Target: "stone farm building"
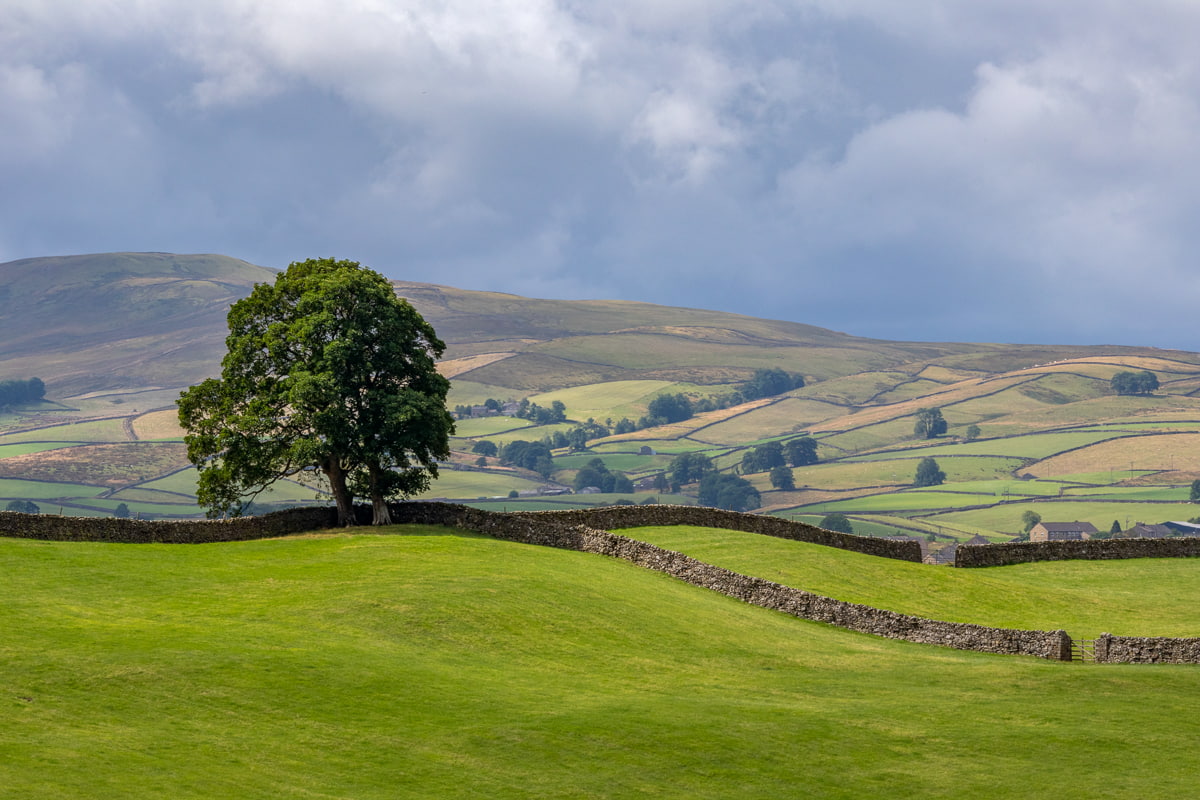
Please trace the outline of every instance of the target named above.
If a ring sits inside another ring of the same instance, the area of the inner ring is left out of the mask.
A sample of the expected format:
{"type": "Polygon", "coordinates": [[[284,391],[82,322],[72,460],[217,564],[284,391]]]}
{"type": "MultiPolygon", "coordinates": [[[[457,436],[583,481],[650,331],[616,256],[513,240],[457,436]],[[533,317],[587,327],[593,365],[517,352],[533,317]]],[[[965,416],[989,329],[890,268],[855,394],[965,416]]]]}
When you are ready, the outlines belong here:
{"type": "Polygon", "coordinates": [[[1080,540],[1089,539],[1098,532],[1097,528],[1089,522],[1076,522],[1063,523],[1039,522],[1030,530],[1029,537],[1030,542],[1047,541],[1080,540]]]}

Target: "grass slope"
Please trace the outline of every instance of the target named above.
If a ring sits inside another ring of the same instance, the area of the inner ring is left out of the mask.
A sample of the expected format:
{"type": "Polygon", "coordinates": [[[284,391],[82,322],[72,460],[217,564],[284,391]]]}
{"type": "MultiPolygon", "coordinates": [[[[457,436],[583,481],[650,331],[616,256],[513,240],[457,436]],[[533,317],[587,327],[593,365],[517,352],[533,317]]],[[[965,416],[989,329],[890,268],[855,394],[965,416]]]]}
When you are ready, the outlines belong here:
{"type": "Polygon", "coordinates": [[[765,611],[602,557],[509,544],[438,529],[404,528],[398,536],[338,535],[209,546],[132,546],[0,541],[0,626],[0,782],[8,798],[174,797],[504,798],[812,796],[1043,798],[1047,786],[1088,785],[1106,797],[1187,796],[1193,788],[1200,720],[1179,710],[1200,688],[1200,670],[1188,667],[1095,667],[973,654],[876,639],[765,611]]]}

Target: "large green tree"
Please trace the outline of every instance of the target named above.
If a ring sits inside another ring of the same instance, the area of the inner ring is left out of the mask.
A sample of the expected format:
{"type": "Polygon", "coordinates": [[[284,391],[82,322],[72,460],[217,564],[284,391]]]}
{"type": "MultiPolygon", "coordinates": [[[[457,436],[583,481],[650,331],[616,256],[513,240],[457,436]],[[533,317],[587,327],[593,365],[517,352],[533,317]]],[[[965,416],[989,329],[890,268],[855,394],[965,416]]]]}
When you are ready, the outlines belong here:
{"type": "Polygon", "coordinates": [[[200,470],[198,498],[212,516],[241,513],[247,501],[278,479],[316,470],[325,477],[342,525],[354,525],[353,497],[370,498],[374,524],[389,524],[387,501],[425,491],[437,473],[437,460],[447,458],[454,423],[444,404],[449,383],[434,367],[445,346],[429,324],[404,300],[397,297],[385,277],[352,261],[313,259],[292,264],[271,283],[257,284],[249,297],[235,303],[228,314],[229,334],[220,378],[206,380],[182,393],[178,408],[190,459],[200,470]]]}

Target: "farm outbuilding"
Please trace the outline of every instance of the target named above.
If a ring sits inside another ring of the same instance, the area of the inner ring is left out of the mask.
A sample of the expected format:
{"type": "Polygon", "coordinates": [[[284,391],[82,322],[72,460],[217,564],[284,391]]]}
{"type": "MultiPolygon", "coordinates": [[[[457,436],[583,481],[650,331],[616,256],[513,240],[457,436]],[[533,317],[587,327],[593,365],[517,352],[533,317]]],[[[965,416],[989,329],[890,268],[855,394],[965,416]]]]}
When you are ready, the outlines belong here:
{"type": "Polygon", "coordinates": [[[1098,531],[1096,527],[1089,522],[1080,522],[1076,521],[1063,523],[1045,522],[1039,522],[1030,530],[1029,537],[1030,542],[1047,541],[1084,540],[1092,538],[1098,531]]]}

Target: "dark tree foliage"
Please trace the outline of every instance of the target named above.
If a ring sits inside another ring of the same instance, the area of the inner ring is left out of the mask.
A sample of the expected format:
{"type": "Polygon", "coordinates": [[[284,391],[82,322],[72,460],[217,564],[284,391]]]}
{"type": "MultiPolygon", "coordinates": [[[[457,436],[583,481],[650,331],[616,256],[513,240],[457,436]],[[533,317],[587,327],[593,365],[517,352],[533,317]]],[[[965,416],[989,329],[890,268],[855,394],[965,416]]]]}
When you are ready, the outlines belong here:
{"type": "Polygon", "coordinates": [[[593,439],[609,436],[609,428],[590,419],[588,421],[572,429],[565,434],[567,444],[572,450],[579,451],[587,449],[587,442],[593,439]]]}
{"type": "Polygon", "coordinates": [[[498,454],[498,448],[496,444],[488,440],[477,440],[472,447],[472,453],[487,457],[496,457],[498,454]]]}
{"type": "Polygon", "coordinates": [[[783,445],[778,442],[770,442],[745,452],[741,464],[742,472],[746,474],[766,471],[786,464],[783,445]]]}
{"type": "Polygon", "coordinates": [[[30,514],[38,514],[40,510],[39,506],[34,502],[27,500],[12,500],[6,505],[6,510],[11,511],[30,514]]]}
{"type": "Polygon", "coordinates": [[[45,387],[41,379],[36,377],[25,380],[8,380],[0,381],[0,407],[5,407],[37,403],[44,399],[45,387]]]}
{"type": "Polygon", "coordinates": [[[750,511],[761,506],[761,498],[759,492],[745,479],[731,474],[710,472],[701,479],[699,489],[699,501],[702,505],[736,511],[750,511]]]}
{"type": "Polygon", "coordinates": [[[314,469],[323,474],[336,504],[341,525],[354,525],[353,497],[370,497],[376,525],[389,523],[387,500],[423,492],[437,475],[437,460],[449,458],[449,437],[455,427],[444,403],[450,382],[436,371],[436,361],[445,348],[431,326],[394,289],[383,276],[352,261],[313,259],[292,264],[271,283],[257,284],[249,297],[235,303],[228,314],[229,334],[220,378],[207,380],[181,394],[178,408],[190,459],[200,470],[197,497],[212,515],[239,513],[246,502],[278,479],[314,469]]]}
{"type": "Polygon", "coordinates": [[[780,465],[771,469],[769,477],[771,484],[775,489],[789,491],[795,489],[794,477],[791,468],[780,465]]]}
{"type": "Polygon", "coordinates": [[[965,437],[967,441],[975,441],[981,434],[981,430],[979,426],[973,423],[966,428],[965,437]]]}
{"type": "Polygon", "coordinates": [[[553,401],[550,407],[545,408],[524,398],[515,416],[533,421],[538,425],[548,425],[566,422],[566,406],[560,401],[553,401]]]}
{"type": "Polygon", "coordinates": [[[598,488],[605,493],[633,493],[633,485],[629,478],[622,473],[610,471],[601,458],[590,460],[587,465],[578,471],[574,483],[576,492],[588,487],[598,488]]]}
{"type": "Polygon", "coordinates": [[[837,512],[832,512],[824,517],[818,526],[826,530],[850,534],[854,533],[852,525],[850,521],[844,514],[837,512]]]}
{"type": "Polygon", "coordinates": [[[668,469],[672,483],[682,485],[701,480],[707,474],[716,470],[708,456],[698,453],[684,453],[673,459],[668,469]]]}
{"type": "Polygon", "coordinates": [[[131,516],[131,512],[127,504],[122,502],[114,509],[114,517],[119,518],[128,518],[131,516]]]}
{"type": "Polygon", "coordinates": [[[931,457],[926,457],[921,460],[918,465],[915,476],[914,485],[918,487],[922,487],[940,485],[944,482],[946,475],[939,467],[936,461],[931,457]]]}
{"type": "Polygon", "coordinates": [[[1148,395],[1159,388],[1159,382],[1155,374],[1149,371],[1132,372],[1124,371],[1116,373],[1112,378],[1110,384],[1113,391],[1119,395],[1148,395]]]}
{"type": "Polygon", "coordinates": [[[693,409],[690,400],[683,394],[659,395],[651,401],[648,407],[649,417],[663,420],[667,423],[672,423],[690,419],[693,415],[693,409]]]}
{"type": "Polygon", "coordinates": [[[1198,479],[1193,481],[1190,487],[1189,501],[1195,503],[1200,503],[1200,479],[1198,479]]]}
{"type": "Polygon", "coordinates": [[[778,368],[756,370],[752,378],[741,385],[739,391],[744,399],[751,400],[774,396],[797,388],[801,388],[806,384],[802,375],[790,373],[778,368]]]}
{"type": "Polygon", "coordinates": [[[1122,532],[1122,528],[1120,524],[1119,520],[1114,519],[1109,531],[1110,535],[1118,534],[1122,532]]]}
{"type": "Polygon", "coordinates": [[[631,420],[627,418],[623,418],[614,425],[613,434],[621,434],[634,432],[637,428],[636,424],[631,420]]]}
{"type": "Polygon", "coordinates": [[[813,437],[804,436],[797,439],[793,439],[787,442],[786,449],[787,460],[791,466],[796,467],[811,465],[818,463],[817,442],[813,437]]]}
{"type": "Polygon", "coordinates": [[[667,491],[670,486],[670,483],[665,473],[657,473],[653,479],[653,486],[656,491],[661,492],[667,491]]]}
{"type": "Polygon", "coordinates": [[[1027,534],[1031,531],[1031,529],[1042,521],[1041,515],[1031,510],[1027,510],[1022,513],[1023,532],[1027,534]]]}
{"type": "Polygon", "coordinates": [[[914,428],[914,435],[918,438],[931,439],[944,434],[947,430],[947,424],[939,408],[921,409],[917,414],[917,418],[914,428]]]}
{"type": "Polygon", "coordinates": [[[545,442],[535,442],[520,440],[515,440],[505,445],[500,454],[501,463],[526,469],[536,472],[547,478],[554,469],[551,451],[545,442]]]}

